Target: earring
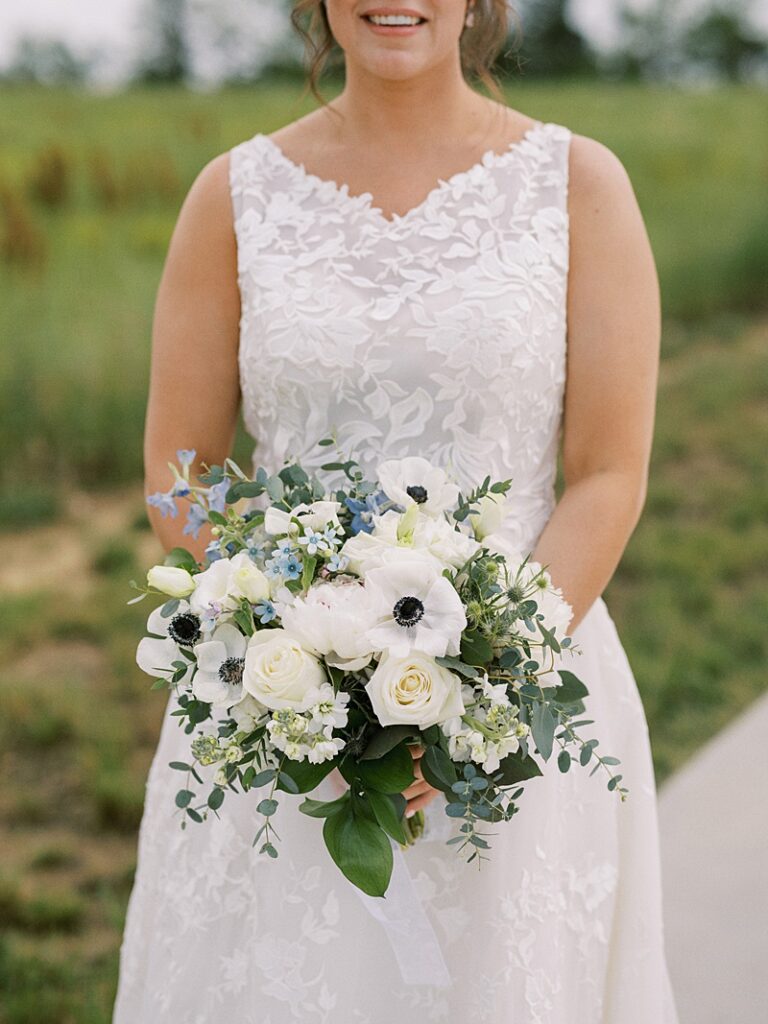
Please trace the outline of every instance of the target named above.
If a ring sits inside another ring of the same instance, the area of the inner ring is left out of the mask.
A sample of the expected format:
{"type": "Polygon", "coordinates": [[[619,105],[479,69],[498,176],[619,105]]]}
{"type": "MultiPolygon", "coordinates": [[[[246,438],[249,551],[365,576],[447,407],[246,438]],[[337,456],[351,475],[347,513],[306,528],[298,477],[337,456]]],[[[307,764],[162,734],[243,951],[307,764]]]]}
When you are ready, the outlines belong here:
{"type": "Polygon", "coordinates": [[[465,27],[469,28],[473,27],[474,23],[474,11],[473,7],[470,7],[467,12],[465,19],[465,27]]]}

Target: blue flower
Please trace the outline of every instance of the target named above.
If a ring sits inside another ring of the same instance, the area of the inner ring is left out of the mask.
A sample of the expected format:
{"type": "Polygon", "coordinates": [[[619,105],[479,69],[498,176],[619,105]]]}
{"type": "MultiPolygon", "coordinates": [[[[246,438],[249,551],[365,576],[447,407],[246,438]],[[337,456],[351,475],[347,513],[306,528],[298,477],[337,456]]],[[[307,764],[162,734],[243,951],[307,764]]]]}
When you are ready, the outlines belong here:
{"type": "Polygon", "coordinates": [[[224,513],[226,505],[225,498],[227,492],[230,486],[230,480],[226,476],[221,482],[210,487],[207,494],[209,508],[220,513],[224,513]]]}
{"type": "Polygon", "coordinates": [[[302,561],[294,555],[291,555],[282,562],[282,573],[285,578],[289,580],[298,579],[301,574],[302,568],[302,561]]]}
{"type": "Polygon", "coordinates": [[[175,518],[178,514],[178,510],[174,499],[173,490],[166,492],[157,492],[146,497],[146,503],[151,506],[159,508],[163,517],[170,514],[171,518],[175,518]]]}
{"type": "Polygon", "coordinates": [[[205,549],[205,554],[207,557],[209,562],[211,563],[220,559],[223,557],[222,555],[217,541],[212,541],[205,549]]]}
{"type": "Polygon", "coordinates": [[[320,551],[325,551],[330,550],[330,546],[324,536],[310,528],[306,528],[305,535],[298,539],[299,544],[305,546],[308,555],[313,555],[320,551]]]}
{"type": "Polygon", "coordinates": [[[362,532],[371,533],[373,529],[372,517],[380,512],[382,506],[389,504],[389,499],[382,491],[366,496],[364,501],[345,497],[344,502],[353,515],[350,527],[352,534],[362,532]]]}
{"type": "Polygon", "coordinates": [[[272,602],[265,599],[253,606],[254,613],[262,625],[265,625],[274,619],[277,613],[272,602]]]}
{"type": "Polygon", "coordinates": [[[328,562],[328,568],[334,572],[341,572],[348,567],[349,561],[347,557],[334,552],[331,556],[328,562]]]}
{"type": "Polygon", "coordinates": [[[179,449],[176,454],[179,462],[182,466],[189,466],[193,462],[196,455],[196,449],[179,449]]]}
{"type": "Polygon", "coordinates": [[[188,482],[178,477],[171,490],[171,493],[179,497],[185,497],[191,493],[191,489],[188,482]]]}
{"type": "Polygon", "coordinates": [[[187,515],[187,522],[183,529],[183,534],[192,534],[194,539],[198,539],[200,529],[208,520],[207,510],[201,505],[195,503],[189,507],[187,515]]]}

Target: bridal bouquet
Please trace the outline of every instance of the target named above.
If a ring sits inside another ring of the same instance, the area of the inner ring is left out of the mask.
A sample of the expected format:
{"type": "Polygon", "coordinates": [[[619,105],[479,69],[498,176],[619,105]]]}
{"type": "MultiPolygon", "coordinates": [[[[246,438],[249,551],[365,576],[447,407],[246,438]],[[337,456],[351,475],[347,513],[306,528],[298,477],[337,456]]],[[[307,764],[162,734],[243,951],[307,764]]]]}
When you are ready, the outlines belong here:
{"type": "Polygon", "coordinates": [[[161,594],[165,602],[151,613],[137,652],[138,666],[176,694],[176,714],[190,737],[190,760],[169,765],[186,776],[175,798],[183,827],[218,812],[228,794],[257,790],[261,822],[252,844],[276,858],[278,793],[309,794],[336,768],[348,785],[334,800],[304,799],[299,810],[323,821],[323,836],[330,855],[348,879],[369,895],[385,895],[393,867],[392,839],[404,846],[417,840],[424,827],[423,811],[406,818],[403,791],[414,781],[412,743],[424,749],[419,763],[425,780],[446,795],[445,812],[458,826],[449,842],[473,861],[489,849],[487,825],[512,818],[525,781],[541,774],[557,745],[557,766],[565,773],[574,760],[608,772],[608,788],[627,794],[611,767],[618,759],[597,754],[597,739],[581,740],[586,686],[563,664],[576,651],[566,631],[572,612],[544,567],[509,549],[501,530],[510,481],[485,482],[465,496],[440,468],[417,456],[380,463],[376,480],[367,480],[356,460],[342,456],[321,469],[343,475],[343,485],[330,490],[294,461],[272,476],[261,467],[251,479],[230,459],[191,482],[189,469],[196,453],[181,450],[170,490],[147,498],[166,515],[178,515],[177,498],[190,502],[184,532],[197,537],[202,524],[211,523],[213,538],[202,566],[186,549],[176,548],[148,573],[139,598],[161,594]],[[194,785],[210,789],[199,799],[194,785]]]}

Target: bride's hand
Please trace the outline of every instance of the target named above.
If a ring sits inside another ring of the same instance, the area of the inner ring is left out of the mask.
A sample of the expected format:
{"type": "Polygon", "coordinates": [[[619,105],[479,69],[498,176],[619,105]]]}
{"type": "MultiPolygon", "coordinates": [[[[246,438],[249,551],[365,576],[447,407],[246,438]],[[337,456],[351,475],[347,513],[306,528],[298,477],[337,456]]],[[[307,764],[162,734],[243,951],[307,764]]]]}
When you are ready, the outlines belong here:
{"type": "Polygon", "coordinates": [[[409,749],[414,759],[414,773],[416,780],[402,792],[407,801],[406,812],[407,817],[427,806],[441,791],[431,786],[423,777],[420,761],[425,749],[420,745],[409,745],[409,749]]]}

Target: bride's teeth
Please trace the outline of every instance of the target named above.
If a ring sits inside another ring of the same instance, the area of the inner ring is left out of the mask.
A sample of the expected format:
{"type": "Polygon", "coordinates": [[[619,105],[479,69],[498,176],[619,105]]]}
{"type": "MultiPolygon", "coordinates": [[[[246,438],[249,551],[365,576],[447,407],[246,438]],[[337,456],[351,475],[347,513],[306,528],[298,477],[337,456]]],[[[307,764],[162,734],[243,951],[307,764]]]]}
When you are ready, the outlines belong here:
{"type": "Polygon", "coordinates": [[[366,19],[377,25],[388,26],[409,26],[418,24],[425,19],[422,19],[414,16],[398,15],[367,15],[366,19]]]}

